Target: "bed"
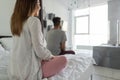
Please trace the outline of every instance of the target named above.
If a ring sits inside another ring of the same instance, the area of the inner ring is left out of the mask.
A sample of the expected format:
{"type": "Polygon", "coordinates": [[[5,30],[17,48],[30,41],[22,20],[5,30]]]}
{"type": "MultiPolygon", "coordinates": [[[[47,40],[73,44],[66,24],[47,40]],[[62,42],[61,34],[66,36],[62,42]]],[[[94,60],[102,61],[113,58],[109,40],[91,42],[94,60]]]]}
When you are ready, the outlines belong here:
{"type": "MultiPolygon", "coordinates": [[[[68,61],[67,66],[60,72],[54,76],[47,79],[43,79],[46,80],[92,80],[93,68],[92,63],[93,65],[93,58],[85,54],[80,52],[79,54],[73,55],[69,54],[65,55],[68,61]]],[[[4,36],[0,37],[0,80],[9,80],[7,74],[8,62],[10,53],[9,52],[11,48],[12,42],[12,38],[9,36],[4,36]]]]}

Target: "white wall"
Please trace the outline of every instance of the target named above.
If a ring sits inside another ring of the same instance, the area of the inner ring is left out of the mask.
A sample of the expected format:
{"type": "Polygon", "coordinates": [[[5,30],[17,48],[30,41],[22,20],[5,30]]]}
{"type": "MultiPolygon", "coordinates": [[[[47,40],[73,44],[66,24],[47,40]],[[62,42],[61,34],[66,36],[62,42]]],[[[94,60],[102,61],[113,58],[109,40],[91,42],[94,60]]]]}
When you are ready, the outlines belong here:
{"type": "Polygon", "coordinates": [[[55,16],[59,16],[60,17],[64,20],[68,21],[68,16],[69,18],[68,12],[69,12],[67,8],[68,7],[66,7],[59,2],[59,0],[43,0],[43,8],[45,9],[46,13],[46,14],[51,13],[55,13],[55,16]]]}
{"type": "Polygon", "coordinates": [[[15,0],[1,0],[0,3],[0,35],[10,35],[11,34],[10,29],[10,18],[13,11],[15,0]]]}

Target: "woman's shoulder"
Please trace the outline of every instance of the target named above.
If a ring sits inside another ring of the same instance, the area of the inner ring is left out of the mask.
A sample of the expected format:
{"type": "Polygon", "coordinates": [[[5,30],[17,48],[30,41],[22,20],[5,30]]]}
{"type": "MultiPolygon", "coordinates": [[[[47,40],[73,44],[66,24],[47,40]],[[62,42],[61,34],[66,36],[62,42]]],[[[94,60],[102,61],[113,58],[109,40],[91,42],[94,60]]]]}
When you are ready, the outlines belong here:
{"type": "Polygon", "coordinates": [[[30,22],[37,21],[40,21],[39,18],[31,16],[28,18],[29,23],[30,22]]]}

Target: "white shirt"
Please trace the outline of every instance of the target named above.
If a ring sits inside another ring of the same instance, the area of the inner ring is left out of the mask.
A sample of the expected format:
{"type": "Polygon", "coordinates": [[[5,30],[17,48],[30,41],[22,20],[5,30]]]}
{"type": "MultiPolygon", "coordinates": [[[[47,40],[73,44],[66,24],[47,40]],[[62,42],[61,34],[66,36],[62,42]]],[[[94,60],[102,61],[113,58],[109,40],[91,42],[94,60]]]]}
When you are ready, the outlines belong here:
{"type": "Polygon", "coordinates": [[[43,80],[40,78],[42,78],[41,61],[44,60],[48,60],[53,56],[49,50],[47,49],[45,44],[43,43],[46,43],[41,30],[41,25],[40,20],[35,17],[29,17],[26,22],[25,22],[23,26],[23,30],[20,36],[21,37],[15,36],[13,36],[13,48],[11,52],[10,64],[9,69],[9,74],[10,80],[43,80]]]}

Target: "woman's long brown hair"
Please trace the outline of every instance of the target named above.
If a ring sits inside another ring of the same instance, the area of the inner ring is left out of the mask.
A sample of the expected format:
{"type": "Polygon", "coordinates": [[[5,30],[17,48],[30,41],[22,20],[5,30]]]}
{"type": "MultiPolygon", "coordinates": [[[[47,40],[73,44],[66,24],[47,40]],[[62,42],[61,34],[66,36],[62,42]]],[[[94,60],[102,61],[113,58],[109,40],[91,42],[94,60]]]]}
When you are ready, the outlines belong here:
{"type": "Polygon", "coordinates": [[[20,35],[22,31],[24,22],[26,21],[29,15],[27,14],[31,14],[35,8],[35,6],[37,2],[37,0],[16,0],[16,2],[15,6],[14,11],[11,17],[11,29],[12,35],[20,36],[20,35]]]}

